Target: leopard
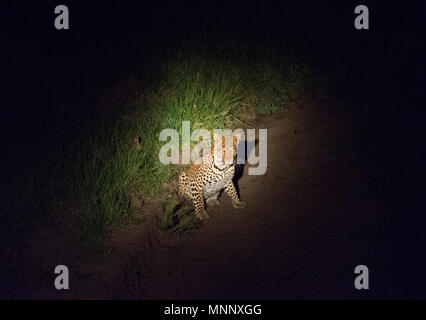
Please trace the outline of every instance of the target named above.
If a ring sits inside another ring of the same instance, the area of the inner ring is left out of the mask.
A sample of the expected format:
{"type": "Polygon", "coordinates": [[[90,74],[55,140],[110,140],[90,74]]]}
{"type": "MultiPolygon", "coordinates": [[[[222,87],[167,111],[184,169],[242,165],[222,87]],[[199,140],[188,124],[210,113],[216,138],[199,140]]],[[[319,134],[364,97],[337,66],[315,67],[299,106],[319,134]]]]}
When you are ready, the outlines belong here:
{"type": "Polygon", "coordinates": [[[227,147],[225,142],[226,137],[222,135],[222,148],[212,148],[211,152],[207,153],[204,157],[202,163],[198,164],[192,163],[187,171],[182,171],[179,176],[179,186],[178,191],[182,200],[191,200],[195,210],[196,217],[200,220],[208,219],[209,216],[206,210],[206,206],[216,206],[221,204],[218,199],[223,190],[230,198],[233,206],[236,209],[244,209],[248,204],[240,200],[234,181],[237,163],[236,159],[238,146],[241,136],[231,136],[233,140],[232,148],[227,147]],[[223,161],[225,154],[230,149],[232,149],[232,157],[231,161],[223,161]],[[222,156],[219,155],[222,151],[222,156]]]}

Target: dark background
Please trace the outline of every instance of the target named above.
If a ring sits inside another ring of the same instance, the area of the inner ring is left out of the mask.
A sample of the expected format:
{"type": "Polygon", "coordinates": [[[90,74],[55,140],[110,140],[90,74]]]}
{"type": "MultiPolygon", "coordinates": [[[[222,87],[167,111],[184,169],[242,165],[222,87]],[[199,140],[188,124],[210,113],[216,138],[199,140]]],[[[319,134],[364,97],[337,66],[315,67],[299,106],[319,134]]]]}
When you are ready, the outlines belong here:
{"type": "Polygon", "coordinates": [[[423,75],[420,70],[422,59],[424,4],[408,3],[403,5],[367,3],[370,11],[370,31],[358,31],[353,27],[355,2],[335,2],[289,1],[265,3],[256,1],[238,2],[207,2],[199,3],[172,1],[155,3],[136,1],[115,2],[111,1],[86,3],[78,1],[67,2],[70,12],[70,30],[57,30],[53,27],[55,2],[17,2],[3,5],[2,49],[5,79],[3,97],[8,121],[18,118],[19,122],[25,117],[35,117],[35,122],[50,118],[49,125],[58,121],[61,128],[64,124],[60,117],[78,118],[89,110],[77,110],[79,104],[74,104],[72,110],[57,107],[71,100],[84,97],[89,99],[98,85],[122,64],[134,58],[135,49],[151,42],[166,42],[180,35],[184,37],[193,34],[222,33],[237,31],[249,37],[260,30],[274,37],[294,39],[314,57],[316,65],[327,70],[339,71],[343,69],[359,80],[357,84],[364,87],[363,95],[369,94],[369,99],[374,99],[376,106],[373,111],[382,117],[405,117],[409,120],[415,120],[414,105],[404,103],[420,90],[423,75]],[[401,102],[411,111],[401,113],[401,102]]]}
{"type": "MultiPolygon", "coordinates": [[[[141,1],[63,2],[19,2],[1,3],[1,53],[3,85],[1,90],[2,148],[2,176],[6,177],[11,168],[19,168],[20,153],[26,150],[41,152],[50,145],[39,146],[34,150],[31,137],[47,127],[59,140],[92,113],[103,112],[90,107],[90,101],[96,98],[98,87],[108,85],[108,80],[117,69],[136,58],[133,52],[157,41],[167,43],[179,35],[237,32],[249,37],[260,30],[279,39],[283,37],[290,38],[308,53],[315,67],[334,76],[340,94],[352,102],[354,110],[361,120],[364,152],[372,155],[375,171],[369,182],[377,198],[389,216],[387,229],[388,237],[395,240],[394,247],[401,252],[401,273],[409,277],[418,276],[425,277],[424,231],[425,213],[423,202],[424,194],[424,149],[425,145],[423,93],[425,89],[424,56],[424,24],[426,8],[422,2],[405,2],[396,4],[371,2],[288,1],[266,3],[262,1],[226,2],[210,1],[188,2],[184,1],[145,3],[141,1]],[[370,12],[370,30],[357,31],[354,27],[354,9],[357,4],[366,4],[370,12]],[[70,30],[57,31],[54,27],[54,6],[66,4],[70,11],[70,30]],[[404,234],[404,242],[394,235],[398,232],[404,234]]],[[[16,197],[3,188],[3,204],[16,197]]],[[[2,218],[8,215],[7,206],[2,218]]],[[[149,51],[143,53],[149,58],[149,51]]]]}

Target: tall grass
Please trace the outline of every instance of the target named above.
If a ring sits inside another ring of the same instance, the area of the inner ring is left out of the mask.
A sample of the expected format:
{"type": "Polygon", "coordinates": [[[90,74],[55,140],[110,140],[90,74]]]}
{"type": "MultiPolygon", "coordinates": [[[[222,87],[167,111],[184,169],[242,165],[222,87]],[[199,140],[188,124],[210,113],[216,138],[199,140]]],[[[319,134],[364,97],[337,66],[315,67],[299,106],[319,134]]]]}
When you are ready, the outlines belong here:
{"type": "Polygon", "coordinates": [[[82,207],[78,219],[83,234],[92,243],[98,243],[113,228],[129,220],[132,216],[130,193],[135,189],[147,193],[158,193],[164,183],[176,178],[179,169],[175,166],[161,164],[157,157],[162,144],[158,139],[161,129],[172,128],[180,132],[182,121],[190,120],[191,130],[198,128],[215,129],[235,126],[235,120],[243,118],[250,114],[269,114],[283,110],[291,99],[304,93],[308,78],[308,67],[283,52],[270,47],[230,46],[191,45],[185,44],[168,51],[161,48],[149,53],[149,64],[142,59],[128,68],[116,82],[126,97],[121,104],[119,98],[111,100],[118,104],[110,106],[111,112],[101,112],[84,122],[68,140],[53,149],[58,162],[47,195],[49,199],[62,199],[82,207]],[[133,148],[129,141],[136,138],[140,141],[140,148],[133,148]],[[134,81],[126,81],[130,76],[134,81]],[[131,82],[132,86],[126,87],[131,82]]]}

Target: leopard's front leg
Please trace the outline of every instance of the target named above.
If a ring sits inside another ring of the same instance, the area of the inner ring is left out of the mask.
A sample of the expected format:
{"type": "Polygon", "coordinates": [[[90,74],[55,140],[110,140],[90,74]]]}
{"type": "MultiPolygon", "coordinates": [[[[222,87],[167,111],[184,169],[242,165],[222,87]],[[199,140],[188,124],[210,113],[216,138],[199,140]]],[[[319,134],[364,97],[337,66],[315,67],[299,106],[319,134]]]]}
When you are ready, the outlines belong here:
{"type": "Polygon", "coordinates": [[[229,196],[231,199],[233,207],[239,209],[245,208],[247,205],[246,203],[241,201],[238,196],[237,192],[234,185],[232,181],[229,181],[225,187],[225,191],[229,196]]]}
{"type": "Polygon", "coordinates": [[[193,205],[194,205],[195,211],[197,218],[201,220],[210,218],[206,211],[204,205],[204,199],[203,195],[202,190],[197,191],[195,185],[191,185],[191,189],[193,205]]]}

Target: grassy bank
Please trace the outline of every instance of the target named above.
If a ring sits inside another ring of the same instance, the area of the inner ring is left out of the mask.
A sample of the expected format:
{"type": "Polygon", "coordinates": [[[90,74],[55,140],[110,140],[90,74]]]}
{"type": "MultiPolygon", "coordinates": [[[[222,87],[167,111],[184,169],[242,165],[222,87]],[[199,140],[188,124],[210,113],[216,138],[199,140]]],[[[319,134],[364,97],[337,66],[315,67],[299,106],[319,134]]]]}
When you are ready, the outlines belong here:
{"type": "Polygon", "coordinates": [[[214,129],[240,125],[238,121],[254,114],[266,115],[284,110],[290,101],[304,94],[309,78],[308,67],[287,47],[274,47],[266,43],[253,45],[241,42],[237,44],[212,46],[207,43],[190,41],[152,48],[121,70],[98,102],[100,111],[84,120],[66,140],[51,146],[48,161],[42,159],[39,166],[49,168],[48,173],[40,170],[31,170],[31,181],[25,190],[27,208],[33,211],[48,211],[55,207],[56,202],[64,202],[79,207],[78,223],[82,233],[89,243],[100,243],[111,229],[131,219],[130,192],[135,189],[147,194],[158,192],[164,183],[176,178],[179,169],[175,166],[161,164],[157,158],[162,143],[158,139],[161,129],[170,128],[180,131],[182,121],[187,120],[191,121],[191,130],[198,128],[214,129]]]}

